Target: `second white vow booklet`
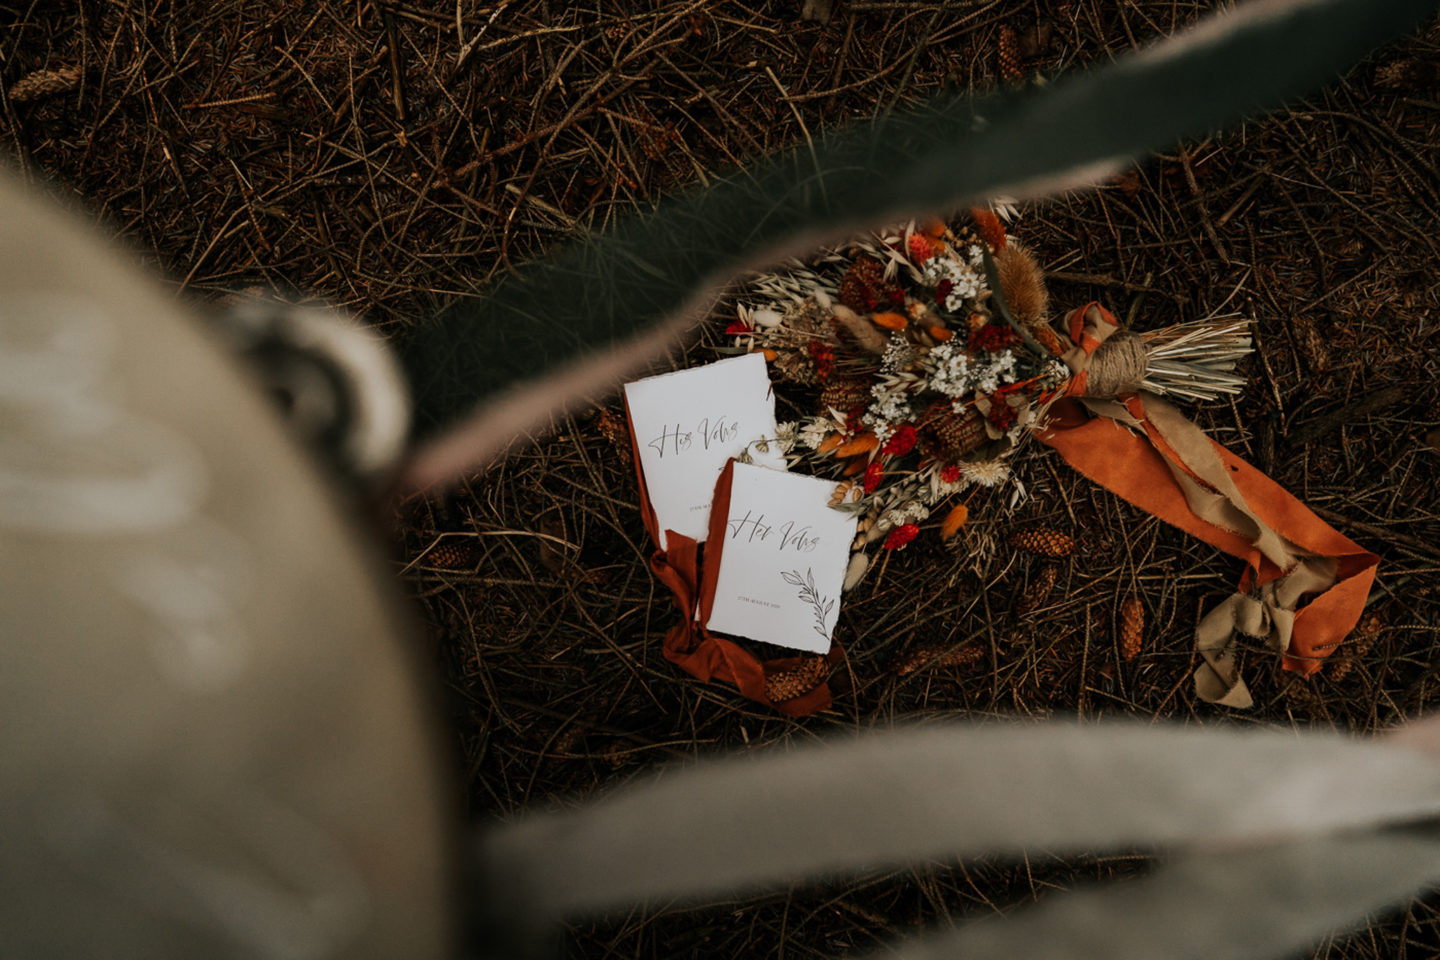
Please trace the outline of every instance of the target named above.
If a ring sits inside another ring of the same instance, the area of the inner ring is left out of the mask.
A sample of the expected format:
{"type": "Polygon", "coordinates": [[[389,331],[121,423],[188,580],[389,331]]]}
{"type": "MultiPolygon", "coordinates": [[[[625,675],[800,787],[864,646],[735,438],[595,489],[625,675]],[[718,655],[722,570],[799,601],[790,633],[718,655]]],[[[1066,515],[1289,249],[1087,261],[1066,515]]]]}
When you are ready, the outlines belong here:
{"type": "Polygon", "coordinates": [[[706,553],[705,625],[711,630],[820,654],[830,651],[850,547],[856,532],[856,515],[829,507],[836,482],[736,462],[716,487],[715,510],[724,512],[724,529],[716,515],[706,553]]]}
{"type": "Polygon", "coordinates": [[[723,465],[749,448],[756,462],[783,468],[784,458],[773,441],[764,452],[750,445],[776,435],[774,400],[764,357],[757,352],[683,371],[653,377],[624,385],[625,401],[647,493],[662,541],[658,546],[668,550],[664,531],[671,530],[701,542],[707,537],[711,499],[723,465]]]}

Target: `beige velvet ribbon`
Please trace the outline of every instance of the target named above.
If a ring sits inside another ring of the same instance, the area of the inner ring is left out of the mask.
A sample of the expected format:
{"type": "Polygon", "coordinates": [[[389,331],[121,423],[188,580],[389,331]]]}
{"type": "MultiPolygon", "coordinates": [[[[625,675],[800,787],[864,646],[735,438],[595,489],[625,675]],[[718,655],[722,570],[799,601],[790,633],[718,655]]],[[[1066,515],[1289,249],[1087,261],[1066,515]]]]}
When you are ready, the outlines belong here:
{"type": "Polygon", "coordinates": [[[1075,374],[1067,393],[1091,413],[1148,442],[1139,447],[1077,417],[1071,401],[1040,436],[1080,470],[1145,509],[1247,560],[1250,566],[1238,592],[1203,617],[1196,631],[1197,650],[1203,661],[1195,675],[1195,692],[1205,701],[1248,708],[1253,700],[1238,670],[1236,654],[1240,634],[1263,639],[1285,657],[1285,668],[1310,674],[1357,620],[1378,560],[1331,529],[1271,481],[1209,439],[1197,426],[1161,397],[1137,389],[1144,375],[1143,346],[1096,303],[1076,311],[1069,326],[1074,347],[1061,357],[1075,374]],[[1329,593],[1343,578],[1346,582],[1307,624],[1307,641],[1295,648],[1297,608],[1303,596],[1329,593]],[[1174,486],[1159,481],[1155,454],[1174,486]],[[1322,613],[1338,619],[1322,627],[1318,622],[1322,613]],[[1102,384],[1117,395],[1094,396],[1102,384]],[[1254,496],[1248,499],[1237,480],[1242,480],[1254,496]]]}

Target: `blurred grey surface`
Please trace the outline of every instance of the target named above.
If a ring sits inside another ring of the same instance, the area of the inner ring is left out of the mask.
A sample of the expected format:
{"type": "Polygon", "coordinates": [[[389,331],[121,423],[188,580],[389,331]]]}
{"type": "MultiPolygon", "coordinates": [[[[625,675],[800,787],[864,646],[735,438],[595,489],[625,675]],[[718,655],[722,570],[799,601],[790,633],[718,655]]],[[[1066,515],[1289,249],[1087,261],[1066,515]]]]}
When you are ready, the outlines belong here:
{"type": "Polygon", "coordinates": [[[0,772],[0,955],[8,957],[432,957],[452,947],[449,811],[426,697],[393,584],[256,386],[166,291],[86,227],[0,170],[0,772]]]}

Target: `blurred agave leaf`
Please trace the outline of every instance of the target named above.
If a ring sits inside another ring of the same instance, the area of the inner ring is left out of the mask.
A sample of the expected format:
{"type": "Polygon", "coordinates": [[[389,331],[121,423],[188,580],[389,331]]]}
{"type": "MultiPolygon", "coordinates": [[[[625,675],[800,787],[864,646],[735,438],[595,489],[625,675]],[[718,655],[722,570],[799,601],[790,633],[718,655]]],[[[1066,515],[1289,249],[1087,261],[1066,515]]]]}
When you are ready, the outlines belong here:
{"type": "Polygon", "coordinates": [[[924,858],[1040,849],[1072,853],[1139,846],[1236,845],[1398,822],[1440,813],[1440,764],[1418,751],[1320,734],[1149,726],[1051,724],[1001,727],[931,727],[879,733],[805,750],[712,762],[654,783],[625,790],[573,812],[534,815],[490,833],[483,848],[494,904],[505,917],[533,911],[531,922],[661,897],[714,895],[844,871],[889,867],[924,858]]]}
{"type": "Polygon", "coordinates": [[[712,301],[715,285],[739,273],[889,219],[951,207],[999,193],[1033,196],[1087,183],[1139,153],[1216,129],[1310,91],[1436,8],[1432,0],[1255,0],[1141,51],[1036,92],[976,99],[956,95],[852,127],[751,166],[707,187],[683,193],[656,208],[503,279],[481,297],[460,301],[411,335],[403,346],[404,362],[416,394],[418,429],[429,441],[411,467],[408,483],[421,486],[443,481],[493,456],[523,432],[587,393],[602,392],[664,351],[712,301]]]}
{"type": "Polygon", "coordinates": [[[962,929],[896,945],[875,955],[876,960],[1010,960],[1021,957],[1031,960],[1270,960],[1298,953],[1322,936],[1361,926],[1371,916],[1440,880],[1440,837],[1432,831],[1391,831],[1358,836],[1328,837],[1245,850],[1181,856],[1148,878],[1070,894],[1053,895],[1037,906],[1000,918],[987,918],[962,929]]]}

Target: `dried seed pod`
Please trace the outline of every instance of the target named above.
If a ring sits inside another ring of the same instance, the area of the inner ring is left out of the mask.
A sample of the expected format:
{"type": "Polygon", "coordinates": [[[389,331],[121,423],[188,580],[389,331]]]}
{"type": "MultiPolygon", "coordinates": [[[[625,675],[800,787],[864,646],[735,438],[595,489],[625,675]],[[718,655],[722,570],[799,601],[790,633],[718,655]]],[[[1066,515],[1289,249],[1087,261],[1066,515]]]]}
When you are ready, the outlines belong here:
{"type": "Polygon", "coordinates": [[[835,375],[827,381],[820,395],[822,408],[838,410],[844,412],[861,405],[868,406],[872,399],[870,389],[873,379],[865,376],[835,375]]]}
{"type": "Polygon", "coordinates": [[[964,413],[953,412],[948,404],[938,403],[933,405],[922,414],[916,433],[924,452],[942,462],[951,463],[989,442],[984,419],[976,410],[968,407],[964,413]]]}
{"type": "Polygon", "coordinates": [[[964,504],[959,504],[952,508],[943,522],[941,532],[942,540],[948,540],[958,532],[966,523],[968,519],[968,507],[964,504]]]}
{"type": "Polygon", "coordinates": [[[1015,601],[1013,609],[1017,615],[1024,615],[1043,605],[1053,589],[1058,578],[1059,568],[1057,564],[1047,563],[1040,568],[1033,582],[1015,601]]]}
{"type": "Polygon", "coordinates": [[[800,351],[793,350],[781,354],[773,368],[783,381],[805,386],[813,387],[820,382],[816,365],[811,357],[800,351]]]}
{"type": "MultiPolygon", "coordinates": [[[[842,587],[842,591],[848,591],[854,588],[863,578],[869,568],[868,556],[862,551],[857,551],[852,556],[847,567],[842,587]]],[[[866,537],[862,533],[857,539],[862,545],[866,537]]]]}
{"type": "Polygon", "coordinates": [[[1067,534],[1050,528],[1037,527],[1012,534],[1008,539],[1009,544],[1016,549],[1038,555],[1057,559],[1067,557],[1074,552],[1074,539],[1067,534]]]}
{"type": "Polygon", "coordinates": [[[428,551],[421,556],[418,565],[433,568],[451,570],[469,567],[473,564],[475,556],[475,545],[467,539],[449,538],[428,551]]]}
{"type": "Polygon", "coordinates": [[[1016,31],[1007,24],[1001,26],[999,33],[997,55],[1000,77],[1007,82],[1014,82],[1020,80],[1023,75],[1022,71],[1018,37],[1016,31]]]}
{"type": "Polygon", "coordinates": [[[995,259],[998,279],[1007,304],[1016,318],[1028,327],[1035,327],[1044,323],[1048,307],[1048,297],[1041,269],[1028,250],[1012,240],[995,259]]]}
{"type": "Polygon", "coordinates": [[[1032,328],[1031,333],[1040,344],[1052,354],[1058,356],[1066,352],[1067,347],[1057,333],[1047,324],[1043,323],[1032,328]]]}
{"type": "Polygon", "coordinates": [[[1122,604],[1119,635],[1120,639],[1120,653],[1122,658],[1127,661],[1133,660],[1141,651],[1143,638],[1144,616],[1143,606],[1138,597],[1131,596],[1122,604]]]}
{"type": "Polygon", "coordinates": [[[765,690],[767,698],[773,702],[781,702],[797,698],[815,689],[827,679],[831,666],[823,656],[804,657],[798,666],[767,675],[765,679],[765,690]]]}
{"type": "Polygon", "coordinates": [[[898,676],[905,676],[922,669],[935,669],[973,664],[984,656],[985,650],[983,646],[977,643],[970,642],[951,648],[935,645],[918,647],[901,656],[893,665],[892,669],[898,676]]]}
{"type": "Polygon", "coordinates": [[[71,66],[55,69],[34,71],[19,79],[10,87],[9,94],[10,99],[15,102],[23,102],[50,96],[68,91],[78,86],[82,75],[79,67],[71,66]]]}

